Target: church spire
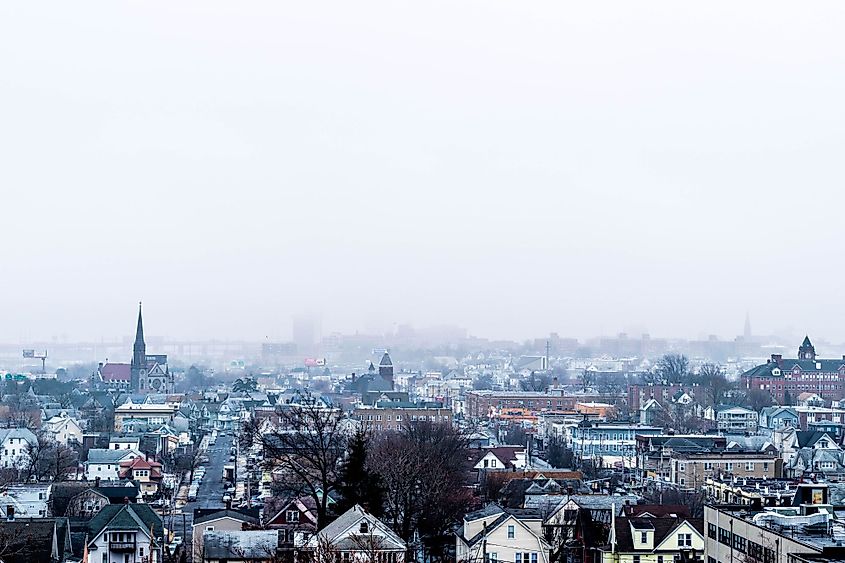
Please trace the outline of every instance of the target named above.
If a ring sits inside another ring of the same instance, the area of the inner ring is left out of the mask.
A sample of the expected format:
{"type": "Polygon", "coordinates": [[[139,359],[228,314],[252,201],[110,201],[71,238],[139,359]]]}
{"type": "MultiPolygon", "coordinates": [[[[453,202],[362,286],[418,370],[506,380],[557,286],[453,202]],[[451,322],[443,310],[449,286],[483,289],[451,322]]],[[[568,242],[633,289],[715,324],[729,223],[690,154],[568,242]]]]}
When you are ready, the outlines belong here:
{"type": "Polygon", "coordinates": [[[140,388],[142,372],[146,372],[146,348],[144,338],[141,304],[139,301],[139,306],[135,341],[133,347],[133,354],[130,369],[130,384],[132,392],[138,392],[140,388]]]}
{"type": "Polygon", "coordinates": [[[142,309],[142,304],[143,303],[139,302],[139,306],[137,324],[135,340],[134,346],[136,347],[140,346],[145,347],[144,336],[143,332],[142,309]]]}

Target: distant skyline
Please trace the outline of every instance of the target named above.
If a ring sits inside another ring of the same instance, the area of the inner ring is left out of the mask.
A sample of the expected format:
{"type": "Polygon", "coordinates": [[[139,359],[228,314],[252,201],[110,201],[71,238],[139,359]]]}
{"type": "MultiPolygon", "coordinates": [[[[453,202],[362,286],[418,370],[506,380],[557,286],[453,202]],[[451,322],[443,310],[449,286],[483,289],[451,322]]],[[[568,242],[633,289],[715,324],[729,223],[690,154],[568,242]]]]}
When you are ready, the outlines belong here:
{"type": "Polygon", "coordinates": [[[429,2],[412,5],[384,1],[300,3],[189,1],[174,3],[8,3],[0,6],[0,142],[2,195],[0,341],[106,339],[131,332],[137,300],[144,300],[150,333],[185,339],[289,339],[291,317],[305,310],[320,314],[323,334],[411,323],[417,326],[456,324],[481,337],[523,340],[556,331],[563,336],[612,335],[637,325],[657,336],[741,335],[747,310],[756,335],[782,331],[845,342],[842,241],[845,68],[845,4],[829,1],[806,6],[782,2],[688,3],[429,2]]]}

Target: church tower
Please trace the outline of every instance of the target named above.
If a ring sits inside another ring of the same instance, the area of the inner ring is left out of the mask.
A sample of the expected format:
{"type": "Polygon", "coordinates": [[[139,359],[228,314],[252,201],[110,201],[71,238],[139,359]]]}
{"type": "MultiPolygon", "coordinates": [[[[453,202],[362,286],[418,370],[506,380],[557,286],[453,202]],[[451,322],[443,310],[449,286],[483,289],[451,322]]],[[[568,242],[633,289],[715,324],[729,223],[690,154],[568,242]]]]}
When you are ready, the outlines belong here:
{"type": "Polygon", "coordinates": [[[132,392],[137,393],[139,389],[139,382],[141,377],[146,369],[146,348],[144,338],[141,304],[139,302],[139,307],[135,339],[133,347],[133,354],[130,371],[130,386],[132,392]]]}
{"type": "Polygon", "coordinates": [[[394,390],[394,380],[393,382],[394,373],[392,361],[388,353],[386,351],[380,361],[378,369],[380,377],[389,384],[391,390],[394,390]]]}
{"type": "Polygon", "coordinates": [[[798,353],[798,360],[809,360],[814,361],[816,357],[815,349],[807,335],[802,344],[799,348],[798,353]]]}

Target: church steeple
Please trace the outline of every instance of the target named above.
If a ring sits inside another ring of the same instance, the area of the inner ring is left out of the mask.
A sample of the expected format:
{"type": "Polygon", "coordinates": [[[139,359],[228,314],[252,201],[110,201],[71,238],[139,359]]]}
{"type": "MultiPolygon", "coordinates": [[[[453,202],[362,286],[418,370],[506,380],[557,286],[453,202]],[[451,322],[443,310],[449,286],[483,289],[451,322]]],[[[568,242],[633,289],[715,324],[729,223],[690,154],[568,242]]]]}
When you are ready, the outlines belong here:
{"type": "Polygon", "coordinates": [[[139,306],[137,323],[135,341],[133,347],[133,353],[130,372],[131,376],[130,383],[133,391],[137,392],[139,389],[140,372],[146,368],[146,348],[144,339],[142,313],[141,303],[139,301],[139,306]]]}

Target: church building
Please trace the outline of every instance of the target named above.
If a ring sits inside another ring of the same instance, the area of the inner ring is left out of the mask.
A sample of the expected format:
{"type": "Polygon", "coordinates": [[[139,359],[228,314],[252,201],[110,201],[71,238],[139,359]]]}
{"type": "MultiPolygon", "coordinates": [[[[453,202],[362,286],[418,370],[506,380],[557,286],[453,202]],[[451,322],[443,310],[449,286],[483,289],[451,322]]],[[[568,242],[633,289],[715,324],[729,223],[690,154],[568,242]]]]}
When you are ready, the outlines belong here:
{"type": "Polygon", "coordinates": [[[112,363],[100,364],[94,378],[104,387],[123,389],[127,387],[130,393],[139,394],[162,394],[173,393],[173,377],[168,368],[167,355],[147,355],[145,345],[141,305],[139,304],[136,332],[131,363],[112,363]]]}

